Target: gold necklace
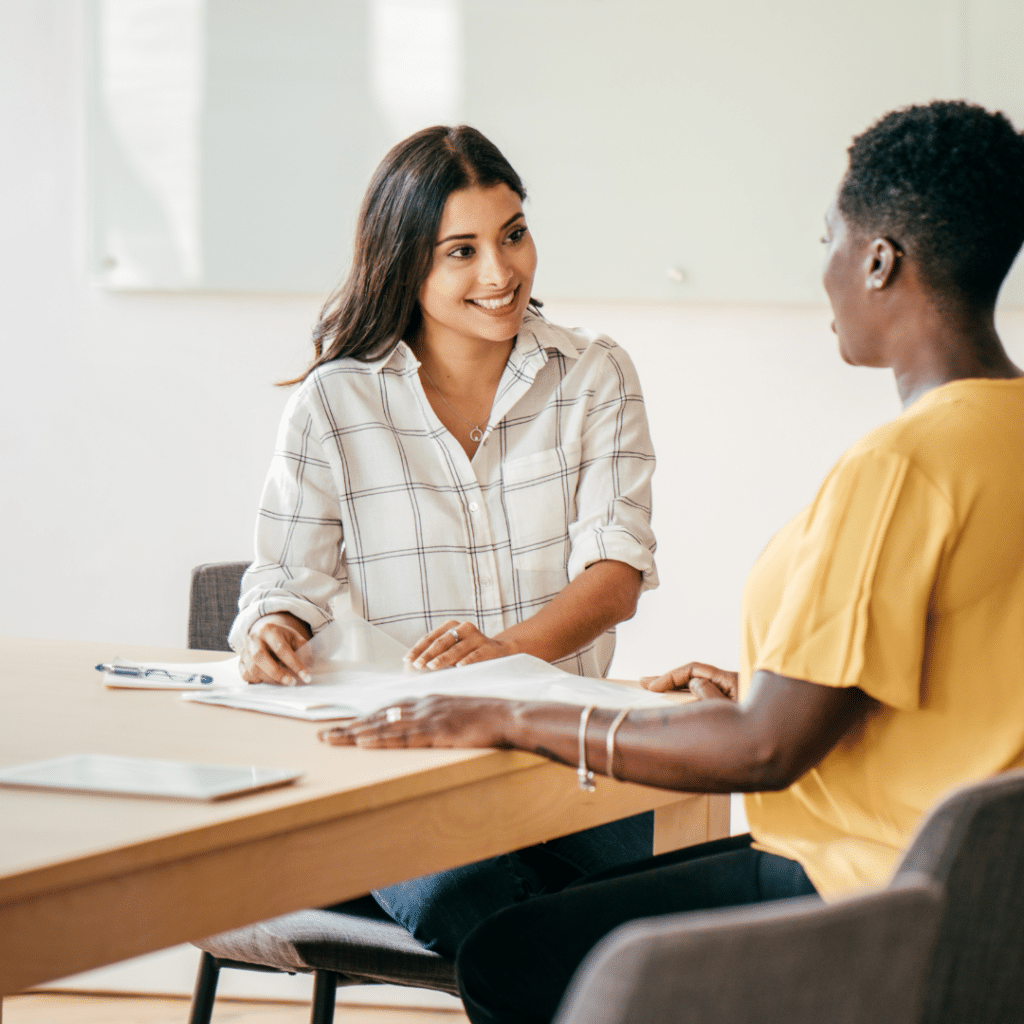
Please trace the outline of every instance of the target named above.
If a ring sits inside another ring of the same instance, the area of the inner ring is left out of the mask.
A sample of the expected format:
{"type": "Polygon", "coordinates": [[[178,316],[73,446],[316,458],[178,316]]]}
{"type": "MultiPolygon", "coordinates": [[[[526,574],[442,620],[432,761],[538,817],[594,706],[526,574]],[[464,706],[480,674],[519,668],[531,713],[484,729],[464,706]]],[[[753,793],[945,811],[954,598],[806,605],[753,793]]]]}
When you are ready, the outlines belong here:
{"type": "Polygon", "coordinates": [[[471,428],[469,436],[471,441],[478,444],[482,439],[486,422],[483,426],[472,423],[464,417],[449,403],[422,364],[419,368],[433,388],[435,392],[454,415],[464,423],[471,428]]]}

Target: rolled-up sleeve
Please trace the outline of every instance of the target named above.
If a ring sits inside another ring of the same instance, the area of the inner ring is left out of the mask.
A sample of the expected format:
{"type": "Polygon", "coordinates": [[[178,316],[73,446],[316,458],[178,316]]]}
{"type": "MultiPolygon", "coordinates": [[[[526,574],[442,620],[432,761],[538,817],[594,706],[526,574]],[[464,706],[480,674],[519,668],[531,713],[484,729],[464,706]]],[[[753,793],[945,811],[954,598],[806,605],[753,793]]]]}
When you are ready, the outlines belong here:
{"type": "Polygon", "coordinates": [[[316,410],[307,388],[295,393],[284,411],[275,450],[262,495],[255,531],[255,560],[243,578],[238,615],[230,631],[229,644],[237,650],[254,622],[265,614],[291,612],[316,632],[331,620],[330,602],[348,583],[343,557],[343,530],[340,514],[338,486],[318,436],[316,410]]]}
{"type": "Polygon", "coordinates": [[[651,525],[651,479],[656,465],[640,382],[628,354],[608,339],[602,337],[589,346],[583,358],[595,361],[588,374],[592,396],[583,431],[579,480],[576,494],[577,518],[569,527],[570,549],[568,576],[572,580],[588,566],[600,560],[616,560],[631,565],[643,574],[642,590],[654,589],[658,584],[654,555],[656,545],[651,525]]]}

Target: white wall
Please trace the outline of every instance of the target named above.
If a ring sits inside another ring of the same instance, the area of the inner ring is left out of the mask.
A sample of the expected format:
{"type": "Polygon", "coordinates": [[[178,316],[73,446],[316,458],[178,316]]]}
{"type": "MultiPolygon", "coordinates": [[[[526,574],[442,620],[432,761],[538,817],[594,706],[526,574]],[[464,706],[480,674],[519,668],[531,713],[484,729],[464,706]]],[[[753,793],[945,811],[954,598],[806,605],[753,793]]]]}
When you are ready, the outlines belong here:
{"type": "MultiPolygon", "coordinates": [[[[116,294],[85,284],[80,4],[62,0],[8,0],[0,6],[0,338],[0,412],[3,434],[0,528],[9,583],[1,596],[4,634],[176,645],[184,643],[188,570],[199,561],[248,557],[254,511],[286,392],[271,383],[302,368],[319,296],[116,294]]],[[[622,675],[652,672],[692,656],[730,663],[735,655],[737,598],[746,569],[771,533],[805,502],[832,460],[864,430],[898,409],[886,375],[848,369],[837,360],[825,308],[570,303],[548,299],[548,315],[560,322],[597,327],[621,341],[634,356],[644,380],[660,463],[655,481],[662,589],[644,598],[637,619],[625,627],[615,671],[622,675]]],[[[1020,340],[1020,319],[1004,320],[1010,343],[1020,340]]]]}
{"type": "MultiPolygon", "coordinates": [[[[270,383],[302,368],[318,297],[151,295],[108,294],[85,285],[80,5],[69,0],[5,0],[0,6],[0,528],[6,582],[0,597],[0,634],[111,641],[111,656],[121,643],[184,644],[188,570],[201,561],[249,557],[254,512],[285,392],[270,383]]],[[[693,657],[736,665],[739,594],[747,569],[771,534],[808,500],[830,464],[859,434],[898,411],[894,388],[885,373],[848,369],[838,359],[825,305],[801,308],[574,303],[551,299],[546,309],[555,321],[593,326],[614,336],[633,354],[644,382],[659,461],[655,497],[662,588],[644,597],[637,617],[623,628],[614,672],[624,677],[657,672],[693,657]]],[[[1003,336],[1018,363],[1024,361],[1024,312],[1002,314],[1003,336]]]]}
{"type": "Polygon", "coordinates": [[[83,148],[80,3],[63,0],[8,0],[0,5],[0,311],[0,410],[5,435],[0,512],[9,583],[3,593],[4,633],[182,645],[189,567],[199,561],[247,556],[256,499],[285,393],[270,383],[301,367],[317,297],[145,295],[113,295],[89,288],[84,279],[83,148]]]}
{"type": "MultiPolygon", "coordinates": [[[[3,634],[177,645],[184,642],[188,570],[199,561],[248,557],[253,517],[285,392],[271,383],[303,368],[320,296],[106,293],[85,284],[81,4],[70,0],[8,0],[0,8],[0,396],[3,435],[0,528],[9,582],[2,595],[3,634]]],[[[655,493],[662,588],[644,598],[636,620],[624,627],[615,671],[623,676],[656,671],[682,658],[698,657],[730,663],[735,659],[737,598],[746,570],[772,532],[802,505],[836,456],[863,431],[899,410],[887,374],[847,368],[837,359],[826,308],[567,302],[548,297],[547,312],[556,322],[593,326],[614,336],[633,354],[644,382],[659,459],[655,493]]],[[[1024,322],[1018,311],[1000,317],[1007,345],[1020,352],[1024,322]]]]}

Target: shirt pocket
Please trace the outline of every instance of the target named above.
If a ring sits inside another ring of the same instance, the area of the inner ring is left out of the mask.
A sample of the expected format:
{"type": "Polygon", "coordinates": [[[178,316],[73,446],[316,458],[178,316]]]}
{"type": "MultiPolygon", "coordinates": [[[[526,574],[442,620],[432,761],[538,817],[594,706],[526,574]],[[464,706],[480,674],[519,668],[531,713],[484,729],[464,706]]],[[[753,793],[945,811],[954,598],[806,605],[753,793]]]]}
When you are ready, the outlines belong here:
{"type": "Polygon", "coordinates": [[[576,520],[576,493],[579,476],[582,445],[578,441],[507,461],[502,466],[502,497],[510,541],[513,565],[516,570],[565,573],[569,552],[569,525],[576,520]]]}

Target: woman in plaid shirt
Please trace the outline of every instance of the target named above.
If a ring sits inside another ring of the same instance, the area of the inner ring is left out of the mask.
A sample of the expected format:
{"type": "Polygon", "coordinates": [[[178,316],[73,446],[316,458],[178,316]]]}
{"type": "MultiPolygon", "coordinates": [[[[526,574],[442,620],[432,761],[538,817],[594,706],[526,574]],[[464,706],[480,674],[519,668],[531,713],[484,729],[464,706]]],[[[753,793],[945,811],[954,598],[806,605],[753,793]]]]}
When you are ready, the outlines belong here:
{"type": "MultiPolygon", "coordinates": [[[[440,669],[525,652],[581,675],[604,676],[612,658],[615,624],[633,616],[640,593],[657,585],[650,520],[653,454],[639,382],[628,356],[607,337],[549,325],[531,295],[537,254],[525,220],[523,183],[499,151],[475,129],[438,127],[419,132],[392,149],[374,175],[360,212],[352,269],[345,283],[327,303],[314,335],[316,358],[287,405],[256,525],[256,559],[246,576],[231,638],[247,680],[290,684],[309,679],[295,651],[331,619],[330,602],[346,592],[354,610],[410,647],[408,658],[419,668],[440,669]]],[[[452,957],[462,939],[484,916],[585,874],[651,854],[652,815],[643,815],[475,865],[404,883],[375,894],[381,906],[429,947],[452,957]]]]}

